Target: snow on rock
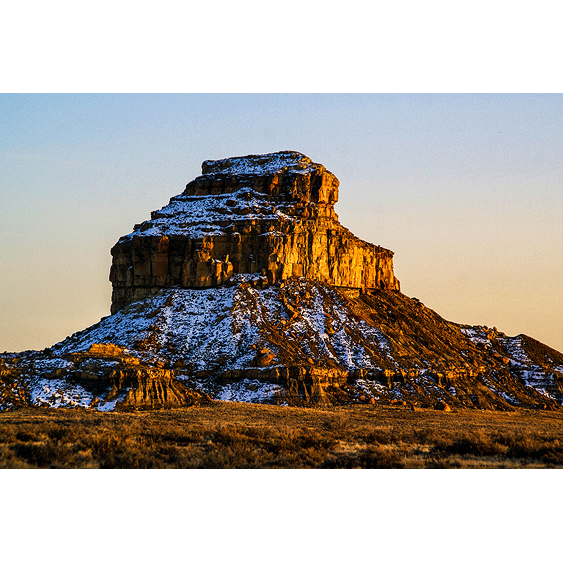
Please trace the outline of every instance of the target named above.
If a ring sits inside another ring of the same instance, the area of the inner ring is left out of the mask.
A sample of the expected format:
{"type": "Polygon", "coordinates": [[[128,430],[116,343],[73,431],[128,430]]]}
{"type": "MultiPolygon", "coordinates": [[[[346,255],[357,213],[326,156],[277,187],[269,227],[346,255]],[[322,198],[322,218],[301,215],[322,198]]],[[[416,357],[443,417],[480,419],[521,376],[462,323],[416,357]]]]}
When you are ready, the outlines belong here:
{"type": "Polygon", "coordinates": [[[525,351],[522,344],[522,339],[520,335],[515,337],[506,337],[501,339],[501,342],[515,364],[526,365],[533,364],[530,358],[525,351]]]}
{"type": "Polygon", "coordinates": [[[218,173],[235,175],[248,174],[270,174],[287,170],[305,174],[314,171],[315,167],[314,163],[307,157],[300,153],[293,151],[279,151],[281,152],[259,155],[251,155],[239,157],[232,157],[220,160],[206,160],[202,165],[203,175],[218,173]]]}
{"type": "Polygon", "coordinates": [[[563,355],[526,336],[508,337],[493,328],[452,324],[416,300],[402,295],[393,271],[393,252],[361,240],[340,224],[333,207],[338,199],[339,180],[322,165],[295,151],[204,161],[201,175],[187,184],[183,192],[118,241],[111,251],[112,315],[44,351],[0,355],[0,408],[21,404],[82,407],[110,410],[123,404],[147,407],[193,404],[206,394],[218,400],[283,403],[291,394],[324,404],[328,392],[335,396],[382,400],[441,402],[484,405],[496,403],[531,404],[552,397],[563,401],[563,355]]]}
{"type": "Polygon", "coordinates": [[[197,239],[207,236],[221,236],[233,231],[236,226],[258,220],[274,224],[281,219],[289,222],[293,220],[289,215],[285,215],[282,210],[291,211],[291,204],[280,204],[276,207],[268,202],[268,197],[249,188],[245,188],[231,194],[224,194],[195,196],[179,195],[172,198],[170,203],[157,211],[153,212],[151,220],[135,226],[134,231],[119,240],[128,240],[135,236],[163,236],[182,235],[197,239]]]}

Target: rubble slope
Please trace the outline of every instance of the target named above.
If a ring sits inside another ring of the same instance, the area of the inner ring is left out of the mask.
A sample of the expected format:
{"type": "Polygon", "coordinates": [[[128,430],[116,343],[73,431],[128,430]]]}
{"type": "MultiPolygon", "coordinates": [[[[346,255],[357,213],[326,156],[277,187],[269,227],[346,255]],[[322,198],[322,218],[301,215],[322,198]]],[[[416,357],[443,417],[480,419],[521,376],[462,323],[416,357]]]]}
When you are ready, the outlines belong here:
{"type": "Polygon", "coordinates": [[[344,290],[302,278],[285,281],[265,288],[253,287],[256,276],[238,275],[223,287],[206,289],[162,289],[157,295],[134,303],[44,351],[0,356],[0,369],[3,375],[2,404],[6,407],[18,404],[91,407],[101,409],[174,406],[204,402],[211,398],[283,404],[329,404],[355,402],[404,402],[412,405],[508,409],[519,406],[557,408],[563,396],[563,355],[524,335],[510,337],[487,327],[472,327],[447,321],[418,301],[397,292],[378,290],[344,290]]]}

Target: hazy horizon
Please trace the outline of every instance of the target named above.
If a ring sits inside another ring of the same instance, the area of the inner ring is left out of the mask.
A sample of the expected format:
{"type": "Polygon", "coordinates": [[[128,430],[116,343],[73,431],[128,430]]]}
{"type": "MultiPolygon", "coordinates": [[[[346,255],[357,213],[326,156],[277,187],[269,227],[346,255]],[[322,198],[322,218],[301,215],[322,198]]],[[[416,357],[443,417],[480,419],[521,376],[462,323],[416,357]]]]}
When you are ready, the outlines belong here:
{"type": "Polygon", "coordinates": [[[0,352],[46,348],[108,316],[112,289],[109,280],[110,248],[137,223],[144,221],[200,173],[203,160],[295,149],[325,166],[340,179],[340,197],[335,209],[342,224],[360,238],[395,251],[395,271],[404,294],[417,298],[451,322],[495,327],[511,336],[524,333],[563,352],[562,254],[563,170],[562,160],[563,95],[348,94],[201,94],[29,95],[0,95],[1,238],[0,253],[0,352]]]}

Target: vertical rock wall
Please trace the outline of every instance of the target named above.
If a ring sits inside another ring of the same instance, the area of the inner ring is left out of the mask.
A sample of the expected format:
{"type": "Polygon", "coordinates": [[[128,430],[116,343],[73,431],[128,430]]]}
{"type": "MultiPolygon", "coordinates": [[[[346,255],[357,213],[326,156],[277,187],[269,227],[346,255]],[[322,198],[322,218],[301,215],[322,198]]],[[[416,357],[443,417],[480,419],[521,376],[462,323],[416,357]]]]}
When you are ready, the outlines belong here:
{"type": "Polygon", "coordinates": [[[113,261],[109,278],[113,285],[112,314],[133,301],[155,294],[162,287],[177,286],[187,288],[214,287],[222,284],[235,273],[261,274],[264,285],[293,277],[304,277],[337,286],[399,290],[399,281],[394,277],[391,251],[360,240],[340,225],[333,207],[338,198],[338,179],[322,166],[294,151],[270,154],[204,162],[202,166],[203,175],[188,184],[183,194],[172,199],[169,205],[151,215],[151,220],[136,226],[134,232],[120,239],[112,249],[113,261]]]}

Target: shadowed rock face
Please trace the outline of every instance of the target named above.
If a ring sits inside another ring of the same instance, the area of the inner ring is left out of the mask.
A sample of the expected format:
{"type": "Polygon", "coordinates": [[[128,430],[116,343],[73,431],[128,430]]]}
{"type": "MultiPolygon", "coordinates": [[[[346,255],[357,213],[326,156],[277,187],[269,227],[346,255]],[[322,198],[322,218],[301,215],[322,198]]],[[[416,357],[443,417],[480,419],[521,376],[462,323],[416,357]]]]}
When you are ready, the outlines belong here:
{"type": "Polygon", "coordinates": [[[400,290],[399,281],[394,277],[391,251],[361,240],[340,225],[333,206],[338,199],[339,180],[323,166],[296,152],[285,151],[276,153],[206,161],[202,165],[202,174],[187,185],[183,193],[171,199],[169,205],[151,214],[151,219],[135,226],[134,232],[121,238],[112,249],[113,261],[110,274],[113,290],[111,312],[115,313],[128,304],[154,294],[166,287],[199,288],[216,287],[225,283],[235,274],[261,274],[256,282],[263,287],[293,277],[302,277],[336,286],[355,288],[400,290]]]}

